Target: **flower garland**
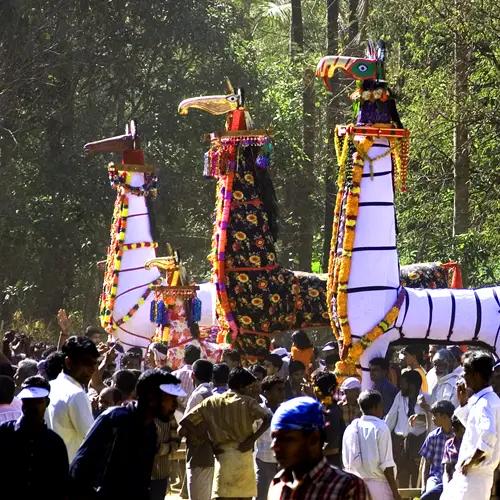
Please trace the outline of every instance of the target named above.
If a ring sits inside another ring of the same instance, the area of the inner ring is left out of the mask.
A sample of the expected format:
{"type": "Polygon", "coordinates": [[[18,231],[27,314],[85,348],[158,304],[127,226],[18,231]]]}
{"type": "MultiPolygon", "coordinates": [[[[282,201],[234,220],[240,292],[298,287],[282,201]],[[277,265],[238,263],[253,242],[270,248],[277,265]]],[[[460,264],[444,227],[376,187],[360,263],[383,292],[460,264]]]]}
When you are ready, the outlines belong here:
{"type": "MultiPolygon", "coordinates": [[[[351,171],[348,172],[339,164],[340,181],[343,187],[339,189],[337,196],[334,217],[334,228],[332,238],[332,250],[333,254],[329,266],[329,277],[327,291],[327,297],[330,313],[331,324],[337,340],[342,339],[345,350],[351,346],[351,334],[347,311],[347,285],[349,280],[352,251],[354,244],[355,230],[357,217],[360,191],[360,185],[362,177],[364,162],[359,152],[354,157],[351,171]]],[[[365,138],[361,147],[367,151],[373,142],[370,138],[365,138]]],[[[347,154],[342,154],[341,157],[347,158],[347,154]]]]}
{"type": "Polygon", "coordinates": [[[158,190],[158,178],[156,175],[144,172],[144,176],[145,182],[142,186],[136,187],[130,185],[131,176],[129,171],[119,170],[124,165],[116,165],[111,162],[108,166],[108,176],[112,188],[118,191],[122,194],[128,193],[137,196],[148,196],[155,200],[158,190]]]}
{"type": "MultiPolygon", "coordinates": [[[[352,101],[356,101],[365,102],[367,101],[374,102],[376,101],[385,102],[389,100],[391,96],[391,92],[386,88],[379,88],[371,90],[363,90],[360,86],[349,96],[352,101]]],[[[361,81],[356,83],[361,86],[361,81]]]]}
{"type": "Polygon", "coordinates": [[[401,287],[393,307],[389,310],[382,320],[360,339],[358,343],[354,344],[349,348],[349,352],[347,358],[336,363],[335,374],[339,377],[349,377],[357,374],[357,366],[361,357],[365,350],[372,345],[374,341],[384,334],[390,329],[397,319],[405,297],[405,289],[401,287]]]}

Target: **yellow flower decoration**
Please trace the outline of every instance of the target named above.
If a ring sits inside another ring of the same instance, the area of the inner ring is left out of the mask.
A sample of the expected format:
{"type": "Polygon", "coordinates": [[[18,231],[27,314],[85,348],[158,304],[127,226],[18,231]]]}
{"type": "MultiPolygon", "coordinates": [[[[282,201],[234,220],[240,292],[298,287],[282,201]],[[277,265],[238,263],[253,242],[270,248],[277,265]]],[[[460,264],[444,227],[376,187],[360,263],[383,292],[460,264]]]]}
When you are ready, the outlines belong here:
{"type": "Polygon", "coordinates": [[[358,361],[363,352],[364,351],[362,345],[359,343],[355,343],[357,344],[352,345],[349,350],[349,358],[354,362],[358,361]]]}
{"type": "Polygon", "coordinates": [[[278,303],[281,299],[280,295],[275,293],[276,294],[272,294],[270,298],[273,303],[278,303]]]}
{"type": "Polygon", "coordinates": [[[319,295],[319,291],[315,289],[311,288],[309,288],[308,291],[308,295],[311,297],[318,297],[319,295]]]}
{"type": "Polygon", "coordinates": [[[256,340],[256,344],[259,346],[263,347],[267,347],[266,339],[264,338],[259,338],[256,340]]]}
{"type": "Polygon", "coordinates": [[[234,191],[233,194],[233,198],[237,200],[242,200],[244,198],[244,194],[240,191],[234,191]]]}
{"type": "Polygon", "coordinates": [[[263,299],[259,297],[253,297],[251,301],[252,305],[256,306],[257,307],[262,307],[264,303],[263,299]]]}
{"type": "Polygon", "coordinates": [[[244,176],[244,180],[248,183],[253,185],[254,183],[254,178],[252,174],[248,173],[247,172],[244,176]]]}
{"type": "Polygon", "coordinates": [[[249,262],[257,266],[260,266],[261,262],[261,260],[259,256],[255,255],[251,255],[249,258],[249,262]]]}
{"type": "Polygon", "coordinates": [[[267,255],[269,261],[274,261],[275,259],[275,254],[273,252],[269,252],[267,255]]]}
{"type": "Polygon", "coordinates": [[[300,294],[300,292],[301,290],[299,285],[295,284],[293,284],[292,287],[292,294],[296,295],[300,294]]]}
{"type": "Polygon", "coordinates": [[[241,273],[237,275],[237,280],[241,282],[241,283],[245,283],[249,281],[249,279],[248,275],[244,273],[241,273]]]}
{"type": "Polygon", "coordinates": [[[247,316],[241,316],[240,318],[240,322],[245,325],[249,325],[253,322],[252,321],[251,317],[247,316]]]}
{"type": "Polygon", "coordinates": [[[235,234],[235,238],[241,241],[244,241],[247,237],[245,233],[241,231],[237,231],[235,234]]]}
{"type": "Polygon", "coordinates": [[[414,280],[412,279],[417,279],[418,277],[418,273],[416,272],[411,272],[408,274],[408,278],[414,280]]]}
{"type": "Polygon", "coordinates": [[[246,220],[251,223],[253,224],[257,224],[258,223],[258,219],[256,215],[254,214],[249,214],[246,216],[246,220]]]}

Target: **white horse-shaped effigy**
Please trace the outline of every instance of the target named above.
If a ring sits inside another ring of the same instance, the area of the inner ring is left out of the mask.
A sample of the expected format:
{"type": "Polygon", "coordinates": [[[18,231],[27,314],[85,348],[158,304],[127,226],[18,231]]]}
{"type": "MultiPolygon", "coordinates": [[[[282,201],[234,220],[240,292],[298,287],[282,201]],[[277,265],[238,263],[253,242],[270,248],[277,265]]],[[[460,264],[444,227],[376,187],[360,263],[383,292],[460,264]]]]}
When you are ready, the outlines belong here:
{"type": "Polygon", "coordinates": [[[395,103],[384,79],[384,47],[370,45],[368,57],[364,58],[325,56],[318,65],[317,76],[322,77],[330,89],[334,72],[338,68],[357,81],[358,87],[352,97],[361,102],[355,125],[336,128],[335,135],[339,174],[329,271],[328,296],[331,306],[332,327],[341,346],[342,359],[336,368],[340,376],[355,375],[361,368],[363,388],[371,386],[368,367],[370,359],[385,355],[390,343],[399,339],[454,343],[483,343],[493,351],[497,351],[500,330],[500,286],[475,289],[415,289],[401,286],[397,248],[394,191],[395,180],[404,183],[408,158],[409,132],[403,128],[396,110],[395,103]]]}

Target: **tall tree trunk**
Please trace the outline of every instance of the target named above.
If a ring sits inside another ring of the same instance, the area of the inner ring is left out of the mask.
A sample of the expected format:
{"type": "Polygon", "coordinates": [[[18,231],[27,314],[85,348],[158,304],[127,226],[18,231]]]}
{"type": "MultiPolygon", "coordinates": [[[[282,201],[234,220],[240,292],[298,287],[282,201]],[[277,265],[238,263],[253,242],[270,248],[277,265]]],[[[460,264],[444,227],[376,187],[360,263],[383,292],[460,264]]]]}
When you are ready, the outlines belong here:
{"type": "MultiPolygon", "coordinates": [[[[296,179],[296,194],[294,202],[294,211],[298,224],[297,255],[300,270],[310,271],[311,267],[312,255],[313,231],[311,206],[310,202],[313,182],[313,171],[315,151],[315,110],[314,73],[307,65],[303,71],[302,109],[303,113],[302,122],[302,144],[304,156],[300,166],[300,172],[296,179]]],[[[301,0],[292,0],[291,5],[290,48],[290,55],[293,60],[302,65],[301,57],[304,53],[304,35],[301,0]]]]}
{"type": "Polygon", "coordinates": [[[366,39],[367,22],[368,18],[369,8],[369,0],[360,0],[360,3],[357,9],[358,11],[358,27],[359,33],[358,42],[363,43],[366,39]]]}
{"type": "MultiPolygon", "coordinates": [[[[333,132],[338,119],[338,107],[335,99],[332,95],[327,103],[326,112],[326,119],[328,135],[328,155],[325,162],[325,174],[324,172],[325,185],[324,231],[322,265],[323,271],[326,272],[328,268],[333,221],[333,216],[335,196],[335,160],[333,138],[333,132]]],[[[339,0],[327,0],[327,38],[326,42],[327,54],[334,55],[338,53],[338,29],[339,7],[339,0]]]]}
{"type": "MultiPolygon", "coordinates": [[[[457,25],[456,30],[454,48],[454,100],[455,114],[454,141],[454,206],[453,233],[454,237],[467,232],[469,228],[469,191],[470,169],[470,152],[469,129],[467,121],[467,115],[464,111],[468,94],[468,73],[470,62],[470,49],[459,30],[457,25]]],[[[464,287],[467,282],[466,262],[462,262],[463,269],[464,287]]],[[[457,0],[456,5],[458,11],[462,2],[457,0]]]]}
{"type": "Polygon", "coordinates": [[[352,47],[357,45],[358,41],[359,29],[358,14],[358,10],[359,0],[349,0],[349,15],[348,22],[349,20],[348,35],[348,47],[352,47]]]}
{"type": "Polygon", "coordinates": [[[291,0],[291,16],[290,39],[290,55],[292,59],[296,58],[298,54],[303,53],[304,49],[304,39],[303,24],[301,0],[291,0]]]}

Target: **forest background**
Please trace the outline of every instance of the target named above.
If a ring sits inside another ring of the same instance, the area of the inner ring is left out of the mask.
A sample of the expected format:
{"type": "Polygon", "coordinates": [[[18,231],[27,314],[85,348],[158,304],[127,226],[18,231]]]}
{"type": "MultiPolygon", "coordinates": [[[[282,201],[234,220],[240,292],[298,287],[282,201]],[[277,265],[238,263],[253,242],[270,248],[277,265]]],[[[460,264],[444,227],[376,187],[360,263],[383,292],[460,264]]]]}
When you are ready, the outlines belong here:
{"type": "Polygon", "coordinates": [[[500,26],[498,9],[494,0],[296,0],[290,1],[230,0],[2,0],[0,6],[0,320],[5,327],[13,325],[37,337],[55,334],[55,314],[61,306],[72,312],[76,325],[96,324],[102,275],[95,264],[105,258],[115,193],[109,186],[105,167],[111,156],[84,157],[83,143],[122,133],[129,118],[137,119],[148,161],[159,167],[160,191],[155,207],[160,256],[167,242],[179,249],[190,275],[197,280],[210,279],[209,254],[215,195],[214,182],[202,178],[203,152],[208,148],[201,135],[222,127],[223,119],[192,111],[188,119],[177,115],[177,104],[186,97],[225,93],[225,78],[245,88],[248,106],[257,126],[273,129],[274,145],[272,172],[280,207],[279,260],[289,269],[326,271],[335,191],[335,165],[331,131],[334,124],[352,121],[352,109],[348,96],[353,90],[352,82],[340,78],[333,96],[311,75],[320,57],[327,54],[363,55],[367,39],[384,39],[388,48],[387,73],[391,88],[397,93],[401,119],[412,135],[408,191],[397,196],[400,263],[457,260],[463,265],[466,285],[479,287],[500,282],[499,110],[500,26]]]}

